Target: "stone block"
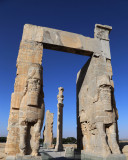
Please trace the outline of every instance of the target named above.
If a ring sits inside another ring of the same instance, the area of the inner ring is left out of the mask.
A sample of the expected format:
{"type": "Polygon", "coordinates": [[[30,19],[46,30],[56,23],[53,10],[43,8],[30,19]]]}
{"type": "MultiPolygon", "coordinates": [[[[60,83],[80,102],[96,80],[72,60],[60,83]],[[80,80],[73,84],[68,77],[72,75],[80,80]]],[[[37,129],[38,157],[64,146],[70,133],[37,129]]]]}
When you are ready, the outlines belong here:
{"type": "Polygon", "coordinates": [[[112,29],[112,27],[107,25],[96,24],[95,27],[94,33],[94,37],[97,38],[107,40],[109,40],[109,34],[112,29]]]}
{"type": "Polygon", "coordinates": [[[106,63],[107,61],[107,73],[108,73],[111,78],[113,74],[112,72],[112,69],[111,60],[107,59],[106,63]]]}
{"type": "Polygon", "coordinates": [[[43,44],[42,43],[34,42],[35,41],[30,42],[26,41],[28,42],[24,41],[21,41],[19,51],[18,55],[19,54],[20,55],[21,54],[30,55],[37,54],[41,54],[43,49],[43,44]]]}
{"type": "Polygon", "coordinates": [[[101,41],[101,46],[102,50],[101,48],[102,56],[103,56],[109,59],[111,59],[110,49],[109,42],[110,41],[101,40],[100,43],[101,41]]]}
{"type": "Polygon", "coordinates": [[[15,109],[19,109],[22,96],[22,94],[18,93],[12,93],[11,100],[11,108],[15,109]]]}
{"type": "Polygon", "coordinates": [[[78,36],[75,34],[74,34],[67,32],[60,32],[60,36],[61,42],[63,45],[64,46],[71,48],[79,48],[77,49],[82,48],[82,46],[79,36],[78,36]]]}
{"type": "Polygon", "coordinates": [[[6,160],[16,160],[16,157],[14,156],[8,156],[7,155],[6,160]]]}
{"type": "Polygon", "coordinates": [[[74,147],[66,147],[65,152],[65,157],[74,158],[74,147]]]}
{"type": "Polygon", "coordinates": [[[125,155],[121,154],[111,154],[113,155],[109,155],[106,159],[107,160],[127,160],[125,155]]]}
{"type": "Polygon", "coordinates": [[[42,54],[37,54],[31,55],[21,54],[18,56],[17,63],[25,62],[23,63],[39,63],[39,65],[42,61],[42,54]]]}
{"type": "Polygon", "coordinates": [[[54,29],[50,28],[43,27],[44,29],[44,33],[43,38],[44,48],[48,48],[47,49],[51,48],[57,50],[68,52],[75,53],[81,55],[85,55],[90,56],[95,52],[100,53],[101,51],[101,45],[99,40],[93,38],[87,37],[84,36],[79,34],[73,33],[68,32],[54,29]]]}
{"type": "Polygon", "coordinates": [[[28,71],[28,69],[30,66],[30,64],[22,62],[21,61],[18,65],[17,63],[17,75],[27,75],[28,71]]]}
{"type": "Polygon", "coordinates": [[[34,42],[27,42],[21,41],[20,46],[19,53],[17,59],[17,65],[23,63],[37,63],[42,64],[42,58],[43,44],[36,42],[32,41],[34,42]]]}
{"type": "Polygon", "coordinates": [[[14,92],[19,92],[23,93],[26,83],[27,79],[26,75],[20,75],[16,77],[14,87],[14,92]]]}
{"type": "Polygon", "coordinates": [[[24,26],[22,38],[23,41],[32,41],[43,42],[43,27],[38,26],[29,24],[25,24],[24,26]]]}
{"type": "Polygon", "coordinates": [[[99,41],[99,40],[93,38],[87,37],[81,35],[80,37],[82,45],[83,50],[86,50],[90,52],[91,51],[93,51],[93,55],[95,53],[96,54],[97,52],[98,56],[101,55],[101,45],[99,41]]]}

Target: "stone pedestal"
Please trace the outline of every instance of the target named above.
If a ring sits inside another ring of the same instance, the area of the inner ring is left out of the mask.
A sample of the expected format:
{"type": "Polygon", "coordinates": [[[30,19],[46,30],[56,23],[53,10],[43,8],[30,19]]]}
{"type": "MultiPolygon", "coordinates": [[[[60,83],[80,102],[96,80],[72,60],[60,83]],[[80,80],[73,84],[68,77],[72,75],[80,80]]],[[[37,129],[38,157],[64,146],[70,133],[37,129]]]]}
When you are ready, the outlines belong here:
{"type": "Polygon", "coordinates": [[[42,157],[40,156],[33,156],[28,155],[24,156],[8,156],[7,155],[6,160],[42,160],[42,157]]]}
{"type": "Polygon", "coordinates": [[[120,154],[112,154],[106,157],[104,157],[94,154],[90,153],[86,153],[83,151],[81,151],[81,160],[127,160],[125,156],[126,155],[120,154]]]}
{"type": "Polygon", "coordinates": [[[64,89],[61,87],[57,88],[59,89],[59,93],[57,97],[58,101],[57,108],[58,106],[58,110],[57,125],[57,134],[56,145],[55,150],[58,151],[62,151],[63,149],[62,140],[63,126],[63,105],[64,107],[63,100],[64,98],[63,93],[64,89]]]}

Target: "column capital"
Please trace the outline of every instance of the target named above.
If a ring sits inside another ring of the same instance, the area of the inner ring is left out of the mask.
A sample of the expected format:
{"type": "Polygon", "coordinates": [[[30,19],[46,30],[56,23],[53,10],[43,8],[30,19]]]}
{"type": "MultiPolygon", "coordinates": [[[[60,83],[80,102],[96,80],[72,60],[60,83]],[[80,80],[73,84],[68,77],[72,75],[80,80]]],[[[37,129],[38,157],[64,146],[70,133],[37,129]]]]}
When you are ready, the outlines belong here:
{"type": "Polygon", "coordinates": [[[58,88],[59,92],[57,96],[58,104],[63,104],[64,97],[63,94],[64,88],[62,87],[60,87],[58,88]]]}
{"type": "Polygon", "coordinates": [[[112,29],[112,27],[107,25],[95,24],[94,34],[94,38],[105,40],[109,41],[109,34],[112,29]]]}

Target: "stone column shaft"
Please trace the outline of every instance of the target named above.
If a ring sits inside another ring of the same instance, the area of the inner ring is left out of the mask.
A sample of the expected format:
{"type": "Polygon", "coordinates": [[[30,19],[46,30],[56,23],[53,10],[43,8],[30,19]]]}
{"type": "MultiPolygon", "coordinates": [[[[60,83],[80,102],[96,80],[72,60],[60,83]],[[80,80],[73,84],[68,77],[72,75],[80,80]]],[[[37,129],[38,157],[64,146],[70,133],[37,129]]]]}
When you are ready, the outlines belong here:
{"type": "Polygon", "coordinates": [[[58,101],[57,108],[58,108],[57,123],[57,134],[56,145],[55,150],[58,151],[62,151],[63,149],[62,139],[63,135],[63,105],[64,107],[63,100],[63,93],[64,89],[61,87],[59,88],[57,89],[59,89],[59,93],[57,97],[58,101]]]}

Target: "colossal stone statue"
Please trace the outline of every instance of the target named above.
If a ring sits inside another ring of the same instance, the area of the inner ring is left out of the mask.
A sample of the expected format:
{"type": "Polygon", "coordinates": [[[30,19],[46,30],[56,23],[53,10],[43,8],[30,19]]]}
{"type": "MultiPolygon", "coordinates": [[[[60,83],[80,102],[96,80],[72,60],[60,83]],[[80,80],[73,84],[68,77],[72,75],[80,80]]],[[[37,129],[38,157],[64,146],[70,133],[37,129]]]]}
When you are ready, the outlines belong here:
{"type": "Polygon", "coordinates": [[[42,80],[42,69],[41,65],[34,64],[30,66],[30,67],[28,70],[28,75],[25,88],[23,97],[21,101],[19,113],[19,126],[20,144],[19,142],[20,151],[21,155],[31,154],[33,156],[37,156],[38,154],[39,145],[40,133],[42,128],[44,116],[44,103],[43,99],[42,80]]]}
{"type": "MultiPolygon", "coordinates": [[[[79,133],[78,141],[82,142],[78,144],[83,150],[84,155],[90,155],[96,156],[107,157],[111,155],[119,155],[121,154],[118,143],[118,129],[117,127],[118,113],[115,102],[114,95],[114,84],[112,78],[112,72],[111,61],[102,54],[94,53],[94,54],[88,61],[84,66],[78,73],[77,78],[77,109],[79,121],[78,126],[79,124],[78,131],[82,133],[80,135],[79,133]]],[[[109,46],[105,44],[109,42],[108,38],[108,34],[110,30],[110,28],[105,28],[101,25],[97,25],[95,29],[95,38],[98,38],[107,49],[105,50],[109,50],[109,46]]]]}

